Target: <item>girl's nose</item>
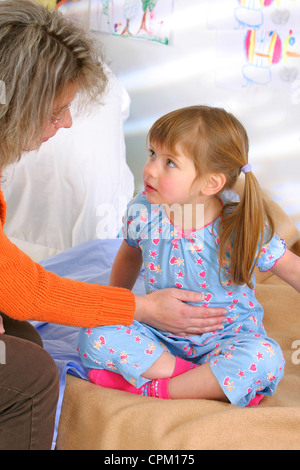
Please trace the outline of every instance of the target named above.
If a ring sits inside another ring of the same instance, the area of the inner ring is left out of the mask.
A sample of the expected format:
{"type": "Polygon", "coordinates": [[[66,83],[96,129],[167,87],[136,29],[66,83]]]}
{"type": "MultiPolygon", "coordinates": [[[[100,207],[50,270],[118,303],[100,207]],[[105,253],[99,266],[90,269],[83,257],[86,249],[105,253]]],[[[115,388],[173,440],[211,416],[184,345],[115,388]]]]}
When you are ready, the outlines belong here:
{"type": "Polygon", "coordinates": [[[144,174],[152,178],[157,177],[158,173],[158,163],[157,159],[152,158],[148,158],[148,159],[144,167],[144,174]]]}

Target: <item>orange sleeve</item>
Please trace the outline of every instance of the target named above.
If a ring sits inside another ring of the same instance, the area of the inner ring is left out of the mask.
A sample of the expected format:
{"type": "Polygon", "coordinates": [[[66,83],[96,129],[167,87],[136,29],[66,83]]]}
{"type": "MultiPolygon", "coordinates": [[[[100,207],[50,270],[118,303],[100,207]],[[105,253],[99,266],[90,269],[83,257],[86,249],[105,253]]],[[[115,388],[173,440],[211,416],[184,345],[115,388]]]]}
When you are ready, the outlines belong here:
{"type": "Polygon", "coordinates": [[[30,320],[43,321],[68,325],[90,327],[111,324],[123,324],[128,325],[132,323],[135,310],[135,298],[131,291],[125,289],[91,284],[60,277],[47,271],[16,247],[6,236],[0,223],[0,311],[18,320],[30,320]]]}

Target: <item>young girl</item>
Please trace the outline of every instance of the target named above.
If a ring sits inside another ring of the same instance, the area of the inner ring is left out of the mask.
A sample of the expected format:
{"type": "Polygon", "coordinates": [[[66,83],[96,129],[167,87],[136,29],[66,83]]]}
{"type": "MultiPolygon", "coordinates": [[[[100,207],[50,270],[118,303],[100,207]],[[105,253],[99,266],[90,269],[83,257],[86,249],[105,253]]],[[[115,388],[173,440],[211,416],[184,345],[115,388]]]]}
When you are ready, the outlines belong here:
{"type": "Polygon", "coordinates": [[[129,204],[124,227],[125,238],[116,257],[111,274],[110,284],[131,289],[144,262],[146,288],[148,292],[167,287],[203,291],[203,306],[221,306],[227,309],[227,322],[223,329],[198,336],[176,336],[135,321],[130,327],[120,325],[80,330],[79,348],[84,365],[91,369],[89,375],[91,381],[102,386],[160,398],[197,398],[223,400],[239,406],[257,405],[264,395],[273,395],[284,373],[284,359],[279,345],[266,334],[262,321],[264,311],[254,296],[254,269],[257,265],[261,271],[270,270],[300,291],[300,259],[286,249],[285,242],[275,235],[271,217],[262,199],[259,187],[248,163],[248,138],[243,126],[235,117],[223,110],[204,106],[195,106],[174,111],[159,119],[151,128],[148,137],[150,145],[149,156],[143,171],[145,189],[129,204]],[[238,202],[230,200],[229,195],[241,172],[245,173],[244,193],[238,202]]]}

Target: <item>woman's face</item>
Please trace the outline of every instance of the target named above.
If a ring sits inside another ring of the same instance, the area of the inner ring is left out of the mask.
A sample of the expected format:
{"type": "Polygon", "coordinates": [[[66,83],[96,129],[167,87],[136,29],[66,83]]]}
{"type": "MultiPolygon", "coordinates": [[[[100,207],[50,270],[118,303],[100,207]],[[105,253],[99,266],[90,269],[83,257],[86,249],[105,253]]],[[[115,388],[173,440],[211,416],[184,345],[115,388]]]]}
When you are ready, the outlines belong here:
{"type": "Polygon", "coordinates": [[[63,92],[55,99],[51,113],[46,123],[43,131],[40,138],[36,141],[30,143],[28,150],[33,150],[39,148],[42,143],[47,141],[55,135],[60,128],[70,128],[72,125],[72,118],[70,110],[70,106],[77,92],[77,88],[73,83],[69,83],[63,92]]]}

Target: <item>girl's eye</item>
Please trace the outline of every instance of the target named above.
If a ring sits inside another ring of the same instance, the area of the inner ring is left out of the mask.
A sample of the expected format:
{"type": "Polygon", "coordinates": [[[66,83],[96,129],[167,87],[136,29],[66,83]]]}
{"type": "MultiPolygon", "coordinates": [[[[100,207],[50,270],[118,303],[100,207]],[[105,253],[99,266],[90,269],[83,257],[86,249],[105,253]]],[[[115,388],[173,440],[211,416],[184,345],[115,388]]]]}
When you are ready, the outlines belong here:
{"type": "Polygon", "coordinates": [[[174,162],[172,160],[168,159],[167,162],[167,166],[172,168],[176,166],[174,162]]]}
{"type": "Polygon", "coordinates": [[[150,148],[148,153],[150,158],[156,158],[156,156],[155,152],[151,149],[150,148]]]}

